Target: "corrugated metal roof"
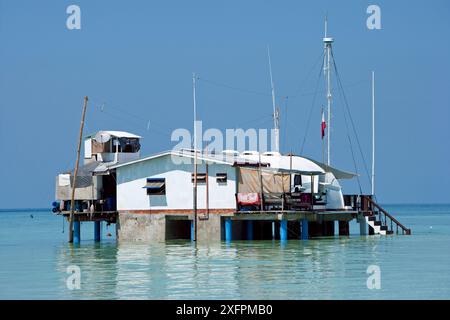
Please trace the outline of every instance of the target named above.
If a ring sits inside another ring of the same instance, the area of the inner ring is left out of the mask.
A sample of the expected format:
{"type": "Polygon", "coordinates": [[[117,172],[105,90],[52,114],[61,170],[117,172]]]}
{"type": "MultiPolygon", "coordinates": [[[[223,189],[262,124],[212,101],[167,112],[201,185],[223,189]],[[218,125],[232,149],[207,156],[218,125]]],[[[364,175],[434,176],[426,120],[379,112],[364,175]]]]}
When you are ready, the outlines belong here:
{"type": "MultiPolygon", "coordinates": [[[[185,151],[179,150],[181,151],[167,151],[156,154],[146,157],[138,159],[123,163],[119,163],[115,165],[109,166],[110,169],[113,169],[134,164],[168,155],[178,156],[181,157],[194,158],[195,156],[194,152],[185,151]]],[[[233,165],[234,161],[230,158],[221,156],[219,157],[215,157],[211,155],[206,156],[199,153],[198,158],[199,161],[207,161],[224,164],[233,165]]]]}
{"type": "MultiPolygon", "coordinates": [[[[108,163],[104,163],[96,161],[95,161],[79,166],[77,174],[77,176],[88,176],[105,174],[109,170],[108,163]]],[[[74,173],[74,169],[70,169],[72,170],[65,172],[71,175],[75,174],[74,173]]]]}
{"type": "Polygon", "coordinates": [[[85,139],[95,137],[96,134],[100,132],[102,133],[106,133],[113,137],[122,138],[142,138],[142,137],[128,132],[122,131],[121,131],[102,130],[101,131],[91,134],[85,137],[85,139]]]}
{"type": "MultiPolygon", "coordinates": [[[[296,156],[292,156],[292,170],[290,170],[291,167],[290,162],[291,160],[289,156],[269,156],[265,155],[259,156],[235,156],[228,154],[207,154],[198,153],[198,160],[218,163],[230,165],[252,161],[256,163],[260,160],[264,164],[270,164],[271,170],[277,170],[286,172],[290,171],[293,173],[320,175],[329,172],[333,173],[337,179],[349,179],[357,176],[353,173],[342,171],[328,166],[324,167],[324,165],[316,161],[304,157],[296,156]]],[[[194,158],[195,154],[193,150],[180,150],[178,151],[168,151],[131,161],[110,166],[109,169],[113,169],[134,164],[168,155],[173,155],[183,157],[194,158]]]]}
{"type": "MultiPolygon", "coordinates": [[[[99,162],[94,161],[84,165],[80,165],[78,169],[77,176],[91,176],[92,174],[99,165],[101,163],[99,162]]],[[[68,173],[72,175],[74,174],[74,169],[71,170],[66,173],[68,173]]]]}

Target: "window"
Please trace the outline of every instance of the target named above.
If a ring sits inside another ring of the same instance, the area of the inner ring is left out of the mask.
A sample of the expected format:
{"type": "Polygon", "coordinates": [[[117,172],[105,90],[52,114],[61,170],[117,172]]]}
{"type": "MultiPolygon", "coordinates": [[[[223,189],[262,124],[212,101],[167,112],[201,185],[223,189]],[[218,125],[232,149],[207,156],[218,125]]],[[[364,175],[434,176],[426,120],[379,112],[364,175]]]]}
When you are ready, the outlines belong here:
{"type": "Polygon", "coordinates": [[[227,181],[227,173],[217,173],[216,175],[216,179],[217,183],[226,183],[227,181]]]}
{"type": "Polygon", "coordinates": [[[166,193],[165,182],[165,178],[147,178],[146,185],[142,188],[145,188],[147,192],[147,195],[165,195],[166,193]]]}
{"type": "MultiPolygon", "coordinates": [[[[204,173],[197,173],[197,183],[206,183],[206,174],[204,173]]],[[[191,176],[191,182],[194,183],[194,173],[192,173],[191,176]]]]}
{"type": "Polygon", "coordinates": [[[299,185],[302,186],[302,178],[300,174],[296,174],[294,177],[294,184],[295,186],[299,185]]]}

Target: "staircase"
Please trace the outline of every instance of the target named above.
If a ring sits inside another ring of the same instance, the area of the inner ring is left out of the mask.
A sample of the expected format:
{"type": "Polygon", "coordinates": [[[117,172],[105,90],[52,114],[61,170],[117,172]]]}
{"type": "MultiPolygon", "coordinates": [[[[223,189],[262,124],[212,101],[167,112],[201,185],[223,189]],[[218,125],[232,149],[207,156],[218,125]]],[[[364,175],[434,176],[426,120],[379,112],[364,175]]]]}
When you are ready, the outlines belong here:
{"type": "Polygon", "coordinates": [[[393,232],[392,230],[388,230],[388,228],[385,224],[384,226],[381,221],[378,220],[377,221],[375,216],[366,216],[365,219],[368,225],[373,229],[373,233],[376,234],[386,235],[389,234],[393,234],[393,232]]]}
{"type": "Polygon", "coordinates": [[[369,196],[365,196],[361,196],[363,211],[367,213],[365,217],[366,222],[372,229],[374,234],[387,235],[401,232],[402,234],[411,235],[411,229],[408,229],[379,205],[369,196]]]}

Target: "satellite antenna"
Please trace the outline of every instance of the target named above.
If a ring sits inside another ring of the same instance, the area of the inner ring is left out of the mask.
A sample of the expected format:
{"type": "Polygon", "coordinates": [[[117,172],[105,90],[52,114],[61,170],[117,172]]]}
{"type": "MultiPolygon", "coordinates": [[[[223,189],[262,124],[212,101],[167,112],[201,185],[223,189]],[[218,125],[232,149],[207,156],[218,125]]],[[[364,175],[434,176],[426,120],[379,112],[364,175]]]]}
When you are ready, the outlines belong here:
{"type": "Polygon", "coordinates": [[[101,131],[97,133],[94,138],[97,142],[101,143],[105,143],[109,141],[111,138],[110,134],[101,131]]]}

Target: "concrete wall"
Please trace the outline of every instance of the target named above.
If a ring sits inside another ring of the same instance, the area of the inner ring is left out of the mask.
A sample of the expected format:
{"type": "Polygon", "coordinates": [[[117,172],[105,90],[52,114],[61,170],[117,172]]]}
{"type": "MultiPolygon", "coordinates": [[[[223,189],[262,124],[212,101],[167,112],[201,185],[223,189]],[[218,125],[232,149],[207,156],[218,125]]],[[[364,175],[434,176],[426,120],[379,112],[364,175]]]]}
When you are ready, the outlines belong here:
{"type": "MultiPolygon", "coordinates": [[[[193,171],[193,164],[177,164],[172,161],[172,156],[167,155],[159,157],[117,168],[117,207],[118,211],[135,210],[193,209],[193,184],[191,181],[191,175],[193,171]],[[146,190],[143,188],[146,184],[146,178],[166,178],[166,194],[161,196],[157,195],[147,195],[146,190]]],[[[211,163],[209,166],[209,205],[210,209],[234,209],[236,206],[235,200],[236,186],[236,169],[230,165],[211,163]],[[223,173],[227,173],[227,183],[224,184],[216,182],[216,173],[223,173]]],[[[198,209],[206,209],[206,184],[198,183],[198,209]]],[[[205,173],[205,164],[198,164],[198,173],[205,173]]]]}
{"type": "Polygon", "coordinates": [[[197,227],[197,232],[198,242],[211,241],[221,241],[221,214],[210,214],[208,220],[198,220],[197,227]]]}
{"type": "Polygon", "coordinates": [[[165,214],[142,214],[120,213],[118,217],[116,229],[117,231],[117,239],[120,241],[165,241],[165,214]]]}
{"type": "MultiPolygon", "coordinates": [[[[181,225],[177,226],[177,222],[181,222],[181,220],[169,220],[177,215],[172,215],[160,213],[150,214],[143,214],[123,212],[119,214],[117,222],[117,238],[121,241],[164,241],[167,239],[181,238],[178,236],[182,235],[182,238],[186,238],[186,231],[181,225]],[[181,226],[184,230],[178,230],[181,226]]],[[[198,220],[197,228],[198,242],[217,242],[221,240],[221,214],[210,214],[208,220],[198,220]]],[[[182,222],[190,224],[193,215],[191,215],[182,222]]],[[[190,239],[190,229],[188,238],[190,239]]]]}

